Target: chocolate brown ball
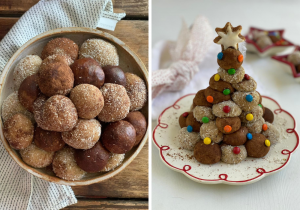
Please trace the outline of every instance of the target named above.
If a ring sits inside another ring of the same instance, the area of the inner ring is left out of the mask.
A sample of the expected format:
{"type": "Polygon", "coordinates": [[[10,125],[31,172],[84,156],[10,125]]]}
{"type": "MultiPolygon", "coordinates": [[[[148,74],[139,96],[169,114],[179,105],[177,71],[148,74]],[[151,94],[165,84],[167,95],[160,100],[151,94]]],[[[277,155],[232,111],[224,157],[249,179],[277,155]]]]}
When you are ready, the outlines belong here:
{"type": "Polygon", "coordinates": [[[110,123],[104,130],[101,137],[101,140],[103,144],[106,149],[113,153],[122,154],[127,152],[132,149],[135,143],[136,139],[136,132],[134,127],[129,122],[121,120],[121,121],[110,123]]]}
{"type": "Polygon", "coordinates": [[[179,124],[181,128],[186,127],[187,127],[186,123],[186,119],[189,115],[189,114],[193,112],[185,112],[184,111],[184,113],[180,115],[179,120],[179,124]],[[186,113],[188,114],[186,115],[185,113],[186,113]]]}
{"type": "Polygon", "coordinates": [[[43,60],[47,58],[47,57],[55,54],[64,55],[70,56],[72,60],[76,60],[78,56],[78,54],[79,48],[77,44],[71,40],[67,38],[55,38],[47,43],[43,50],[41,54],[41,57],[43,60]]]}
{"type": "Polygon", "coordinates": [[[231,94],[232,93],[234,92],[234,89],[231,84],[220,79],[219,81],[215,81],[214,77],[215,77],[216,74],[215,74],[210,78],[209,83],[210,88],[211,88],[222,93],[225,89],[229,89],[231,94]]]}
{"type": "Polygon", "coordinates": [[[11,147],[18,150],[23,149],[29,146],[33,140],[34,128],[33,124],[32,123],[28,117],[23,114],[19,113],[17,113],[8,119],[4,124],[4,135],[11,147]]]}
{"type": "Polygon", "coordinates": [[[137,111],[133,111],[135,112],[129,112],[129,114],[123,119],[131,124],[132,124],[136,131],[136,140],[134,144],[134,146],[138,145],[143,138],[146,132],[147,128],[147,122],[144,116],[141,112],[137,111]]]}
{"type": "Polygon", "coordinates": [[[193,104],[197,106],[202,106],[211,107],[214,105],[211,103],[207,102],[204,92],[205,92],[205,89],[201,90],[199,90],[195,96],[193,100],[193,104]]]}
{"type": "Polygon", "coordinates": [[[33,112],[34,118],[38,126],[39,127],[43,128],[44,126],[43,127],[44,122],[42,118],[43,111],[43,107],[47,100],[47,97],[43,95],[41,95],[34,101],[33,106],[33,112]]]}
{"type": "Polygon", "coordinates": [[[130,100],[126,92],[126,90],[123,86],[115,84],[110,83],[106,83],[100,90],[101,90],[104,100],[104,106],[98,116],[98,119],[103,122],[113,122],[121,120],[125,118],[129,112],[130,104],[130,100]]]}
{"type": "Polygon", "coordinates": [[[225,134],[230,134],[235,132],[241,128],[241,121],[239,117],[229,117],[225,118],[217,118],[216,121],[216,126],[218,127],[219,131],[225,134]],[[230,132],[226,132],[224,129],[227,125],[231,127],[231,131],[230,132]]]}
{"type": "Polygon", "coordinates": [[[72,71],[69,66],[63,63],[52,63],[40,69],[38,73],[38,85],[42,93],[49,97],[53,96],[54,95],[65,95],[69,93],[73,87],[74,83],[74,76],[72,71]]]}
{"type": "Polygon", "coordinates": [[[20,102],[28,111],[33,112],[33,104],[40,94],[40,91],[37,83],[38,77],[35,73],[34,75],[29,76],[23,80],[23,81],[20,86],[18,93],[18,97],[20,102]]]}
{"type": "Polygon", "coordinates": [[[260,158],[263,157],[269,152],[270,149],[271,148],[265,145],[265,141],[267,138],[262,134],[255,133],[253,134],[252,135],[252,139],[247,141],[245,145],[245,146],[247,150],[248,157],[260,158]]]}
{"type": "Polygon", "coordinates": [[[226,70],[233,68],[233,69],[237,69],[242,65],[243,61],[239,62],[238,60],[238,56],[241,55],[242,55],[240,51],[235,49],[230,48],[226,48],[228,49],[222,51],[223,55],[222,59],[217,59],[218,65],[222,68],[226,70]]]}
{"type": "Polygon", "coordinates": [[[192,126],[193,130],[191,131],[195,132],[199,132],[200,131],[200,127],[201,127],[203,123],[197,121],[193,114],[193,112],[190,112],[187,118],[186,119],[186,126],[184,127],[190,126],[188,125],[192,126]]]}
{"type": "Polygon", "coordinates": [[[74,82],[75,86],[81,84],[90,84],[100,88],[103,86],[106,76],[104,72],[99,63],[95,60],[91,58],[83,58],[77,60],[70,66],[73,72],[74,76],[74,82]]]}
{"type": "Polygon", "coordinates": [[[274,119],[274,114],[273,113],[269,108],[265,107],[265,111],[263,115],[263,117],[266,122],[273,123],[274,119]]]}
{"type": "Polygon", "coordinates": [[[61,134],[60,132],[50,131],[43,130],[42,128],[38,127],[36,127],[34,134],[34,141],[37,147],[49,152],[54,152],[59,150],[63,148],[65,144],[65,143],[62,139],[61,134]]]}
{"type": "Polygon", "coordinates": [[[219,144],[211,144],[207,145],[201,140],[195,145],[194,150],[194,156],[197,161],[203,164],[213,164],[219,162],[221,159],[221,155],[222,155],[221,151],[220,146],[219,144]]]}
{"type": "Polygon", "coordinates": [[[225,134],[223,137],[223,143],[230,145],[235,146],[243,145],[247,140],[247,136],[248,130],[246,127],[242,126],[239,130],[233,133],[229,134],[225,134]]]}
{"type": "Polygon", "coordinates": [[[225,95],[222,93],[211,88],[211,87],[207,87],[209,88],[206,88],[204,92],[205,98],[206,100],[208,96],[210,96],[214,99],[213,100],[212,104],[217,104],[221,102],[230,100],[231,98],[231,96],[229,95],[225,95]]]}
{"type": "Polygon", "coordinates": [[[109,66],[111,65],[103,67],[103,70],[105,74],[105,83],[112,83],[121,85],[125,87],[126,85],[126,78],[124,73],[122,69],[118,66],[109,66]]]}
{"type": "Polygon", "coordinates": [[[74,155],[77,165],[83,170],[90,173],[95,173],[100,171],[105,168],[105,167],[108,162],[111,153],[104,148],[99,141],[90,149],[84,150],[75,150],[75,154],[74,155]]]}
{"type": "Polygon", "coordinates": [[[95,86],[88,84],[81,84],[72,89],[72,90],[70,94],[70,98],[71,100],[74,104],[77,110],[78,115],[80,118],[89,119],[95,118],[100,112],[102,109],[104,105],[104,99],[102,94],[100,90],[95,86]]]}

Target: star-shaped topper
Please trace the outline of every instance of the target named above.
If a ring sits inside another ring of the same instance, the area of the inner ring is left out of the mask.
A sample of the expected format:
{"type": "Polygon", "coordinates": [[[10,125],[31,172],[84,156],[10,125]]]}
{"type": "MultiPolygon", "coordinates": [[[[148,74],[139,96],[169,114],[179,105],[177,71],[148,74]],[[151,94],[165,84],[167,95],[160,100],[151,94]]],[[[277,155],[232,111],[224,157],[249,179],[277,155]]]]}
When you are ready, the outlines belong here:
{"type": "Polygon", "coordinates": [[[215,44],[216,43],[222,45],[222,50],[226,50],[229,47],[233,47],[236,49],[238,49],[238,43],[243,42],[245,39],[245,37],[240,34],[241,30],[242,30],[242,26],[232,27],[231,23],[229,22],[228,21],[224,27],[225,28],[216,28],[215,30],[219,36],[214,39],[215,44]]]}

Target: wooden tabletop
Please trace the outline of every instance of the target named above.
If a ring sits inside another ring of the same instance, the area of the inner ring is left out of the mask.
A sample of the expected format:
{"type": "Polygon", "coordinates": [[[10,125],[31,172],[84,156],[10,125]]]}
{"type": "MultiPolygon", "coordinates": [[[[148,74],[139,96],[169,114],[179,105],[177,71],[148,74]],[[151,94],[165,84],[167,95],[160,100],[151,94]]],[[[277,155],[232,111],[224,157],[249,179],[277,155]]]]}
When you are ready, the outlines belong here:
{"type": "MultiPolygon", "coordinates": [[[[76,187],[72,187],[76,196],[78,199],[78,203],[64,209],[148,209],[148,142],[141,152],[133,162],[123,171],[114,177],[106,181],[88,186],[76,187]]],[[[126,18],[122,20],[118,23],[114,32],[110,31],[107,31],[123,41],[134,51],[138,54],[146,66],[148,66],[148,0],[113,0],[114,10],[116,12],[126,12],[126,18]]],[[[0,0],[0,41],[18,20],[18,18],[39,0],[0,0]]]]}

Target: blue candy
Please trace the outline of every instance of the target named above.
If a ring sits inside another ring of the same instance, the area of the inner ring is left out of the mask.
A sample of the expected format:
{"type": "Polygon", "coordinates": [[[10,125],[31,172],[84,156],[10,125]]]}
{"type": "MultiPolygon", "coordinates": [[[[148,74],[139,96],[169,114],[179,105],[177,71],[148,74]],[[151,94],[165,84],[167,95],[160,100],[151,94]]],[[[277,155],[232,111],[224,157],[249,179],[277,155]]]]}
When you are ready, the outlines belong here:
{"type": "Polygon", "coordinates": [[[190,132],[194,131],[193,130],[192,126],[190,125],[187,126],[187,131],[190,132]]]}
{"type": "Polygon", "coordinates": [[[247,138],[248,140],[252,140],[253,137],[251,133],[247,133],[247,138]]]}
{"type": "Polygon", "coordinates": [[[248,102],[252,102],[253,100],[253,96],[252,95],[248,95],[247,94],[246,99],[248,102]]]}
{"type": "Polygon", "coordinates": [[[220,61],[223,57],[223,53],[221,51],[220,53],[218,53],[217,57],[220,61]]]}

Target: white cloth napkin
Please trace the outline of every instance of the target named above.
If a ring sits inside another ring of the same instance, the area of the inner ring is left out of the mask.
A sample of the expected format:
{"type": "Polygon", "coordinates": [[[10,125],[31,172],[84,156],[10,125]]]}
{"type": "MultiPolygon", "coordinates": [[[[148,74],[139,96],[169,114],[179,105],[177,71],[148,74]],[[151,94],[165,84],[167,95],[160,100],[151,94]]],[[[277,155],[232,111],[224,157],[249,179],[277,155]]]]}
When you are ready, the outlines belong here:
{"type": "MultiPolygon", "coordinates": [[[[125,13],[113,14],[113,6],[111,0],[41,0],[21,17],[0,43],[0,72],[13,54],[26,42],[32,38],[46,31],[63,27],[88,27],[92,28],[101,27],[104,21],[111,21],[114,23],[125,17],[125,13]]],[[[26,210],[60,209],[78,202],[77,201],[71,187],[54,184],[35,177],[30,174],[17,165],[13,159],[9,155],[2,144],[0,144],[0,209],[10,210],[14,209],[19,210],[27,209],[26,210]]]]}

